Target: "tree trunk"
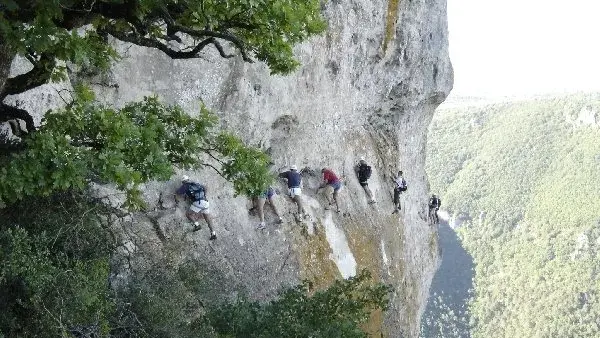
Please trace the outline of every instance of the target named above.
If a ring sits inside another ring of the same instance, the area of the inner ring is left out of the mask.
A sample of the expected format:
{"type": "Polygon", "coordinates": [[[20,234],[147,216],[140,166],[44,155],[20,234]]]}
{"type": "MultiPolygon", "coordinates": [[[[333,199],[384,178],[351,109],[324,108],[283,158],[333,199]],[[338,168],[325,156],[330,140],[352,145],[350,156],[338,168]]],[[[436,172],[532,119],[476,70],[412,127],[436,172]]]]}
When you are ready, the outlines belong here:
{"type": "Polygon", "coordinates": [[[11,65],[13,60],[15,56],[15,52],[8,46],[0,42],[0,93],[4,92],[4,87],[7,80],[10,74],[11,65]]]}
{"type": "Polygon", "coordinates": [[[7,44],[0,43],[0,118],[0,123],[16,119],[24,121],[26,126],[26,130],[20,130],[28,133],[36,130],[33,118],[27,111],[4,103],[5,91],[5,86],[10,75],[10,71],[12,63],[16,54],[7,44]]]}

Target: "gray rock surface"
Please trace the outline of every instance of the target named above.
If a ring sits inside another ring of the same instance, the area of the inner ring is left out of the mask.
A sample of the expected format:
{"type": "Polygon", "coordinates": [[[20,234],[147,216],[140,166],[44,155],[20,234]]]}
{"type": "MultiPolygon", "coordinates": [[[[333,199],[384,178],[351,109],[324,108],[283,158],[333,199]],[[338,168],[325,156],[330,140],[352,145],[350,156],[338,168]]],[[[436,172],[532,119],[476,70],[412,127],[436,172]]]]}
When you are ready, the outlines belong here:
{"type": "MultiPolygon", "coordinates": [[[[186,206],[175,204],[172,195],[178,184],[177,176],[169,182],[147,184],[146,197],[153,210],[131,217],[123,228],[129,239],[122,252],[131,257],[133,263],[143,264],[142,253],[160,256],[168,254],[173,265],[191,258],[204,262],[219,287],[214,291],[229,296],[246,293],[259,300],[271,297],[283,286],[298,283],[303,277],[315,281],[316,287],[325,287],[335,278],[347,277],[364,268],[371,270],[377,279],[394,285],[391,309],[383,315],[375,313],[368,327],[371,333],[392,337],[418,337],[420,317],[425,307],[430,284],[438,264],[437,231],[427,223],[428,184],[424,167],[427,129],[435,109],[445,98],[452,87],[453,75],[448,53],[446,0],[383,1],[379,0],[333,1],[325,2],[324,8],[329,27],[325,34],[297,47],[296,51],[302,66],[290,76],[270,76],[265,64],[246,64],[240,59],[224,60],[211,51],[198,60],[172,60],[157,51],[121,44],[117,46],[124,58],[106,75],[93,81],[101,99],[119,105],[156,93],[167,102],[182,105],[192,114],[198,111],[199,102],[203,102],[222,118],[223,125],[234,130],[245,140],[268,148],[278,170],[292,164],[314,170],[327,166],[343,177],[345,186],[340,194],[342,214],[324,211],[325,197],[314,193],[320,178],[309,175],[304,176],[304,199],[312,219],[301,224],[294,221],[294,204],[283,194],[276,196],[276,204],[286,221],[281,225],[274,225],[274,215],[266,208],[268,224],[265,230],[255,230],[259,218],[248,213],[251,204],[246,198],[234,196],[231,185],[211,170],[183,173],[208,185],[212,213],[218,236],[217,241],[209,241],[206,227],[194,234],[184,215],[186,206]],[[369,184],[379,203],[370,206],[353,172],[353,167],[362,155],[375,169],[369,184]],[[402,197],[402,213],[393,216],[391,171],[403,170],[410,189],[402,197]]],[[[47,97],[23,99],[28,108],[37,108],[47,97]]],[[[98,187],[99,194],[114,194],[108,187],[98,187]]],[[[125,268],[117,277],[127,281],[125,268]]],[[[282,182],[277,188],[286,192],[282,182]]]]}

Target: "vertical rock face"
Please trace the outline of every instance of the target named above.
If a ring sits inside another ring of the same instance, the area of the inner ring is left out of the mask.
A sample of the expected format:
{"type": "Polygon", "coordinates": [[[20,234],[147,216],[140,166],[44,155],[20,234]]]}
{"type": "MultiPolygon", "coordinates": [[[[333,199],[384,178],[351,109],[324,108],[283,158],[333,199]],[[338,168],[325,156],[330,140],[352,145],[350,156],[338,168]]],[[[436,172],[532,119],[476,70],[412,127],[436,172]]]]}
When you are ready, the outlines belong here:
{"type": "MultiPolygon", "coordinates": [[[[108,75],[96,82],[100,98],[118,105],[155,93],[167,102],[180,104],[192,113],[197,111],[200,100],[221,117],[224,125],[236,131],[245,140],[268,149],[278,171],[291,164],[310,169],[304,172],[304,201],[313,219],[299,224],[293,218],[295,207],[287,197],[284,183],[280,183],[276,204],[285,221],[281,226],[269,222],[265,230],[255,230],[259,218],[248,213],[250,203],[246,198],[233,196],[233,188],[211,170],[185,173],[207,185],[218,239],[209,243],[206,227],[194,234],[185,219],[183,205],[176,207],[170,196],[179,182],[149,184],[145,194],[157,211],[133,217],[135,227],[127,227],[131,241],[125,247],[130,254],[168,255],[175,265],[192,258],[205,265],[219,294],[228,295],[244,292],[261,299],[273,296],[280,287],[296,283],[304,278],[312,279],[317,287],[325,287],[335,278],[352,276],[361,269],[369,269],[377,279],[393,285],[395,289],[390,310],[383,315],[375,313],[369,325],[369,331],[392,337],[418,337],[419,317],[425,308],[429,286],[438,263],[437,231],[427,223],[428,185],[424,168],[426,132],[435,108],[444,100],[452,85],[452,72],[447,47],[446,2],[442,0],[330,0],[323,5],[329,25],[328,32],[295,49],[302,66],[290,76],[269,76],[269,70],[262,64],[248,64],[239,60],[225,60],[210,52],[200,60],[173,61],[157,51],[125,45],[118,46],[124,57],[108,75]],[[341,214],[324,210],[325,195],[316,193],[322,167],[330,167],[345,180],[340,196],[341,214]],[[352,169],[362,155],[374,169],[369,184],[378,202],[370,207],[352,169]],[[403,170],[410,189],[402,196],[402,212],[393,215],[391,171],[403,170]]],[[[268,222],[275,219],[268,205],[265,212],[268,222]]]]}
{"type": "MultiPolygon", "coordinates": [[[[270,76],[265,65],[223,60],[209,53],[205,60],[173,61],[158,52],[127,46],[123,47],[124,60],[116,66],[107,84],[118,84],[118,88],[103,88],[107,100],[120,104],[156,92],[165,100],[196,111],[200,100],[220,115],[227,127],[237,131],[244,139],[268,148],[278,170],[292,164],[316,170],[326,166],[345,178],[345,188],[340,192],[342,214],[322,210],[326,203],[324,196],[315,194],[319,177],[304,174],[304,199],[313,221],[298,225],[291,214],[296,209],[285,195],[285,186],[281,184],[276,204],[286,221],[281,227],[270,223],[264,231],[255,230],[258,219],[247,212],[250,203],[242,197],[233,197],[231,187],[211,171],[187,173],[209,186],[213,214],[219,239],[209,244],[207,230],[186,235],[182,242],[181,260],[190,254],[219,271],[224,282],[221,292],[229,293],[242,289],[259,298],[271,296],[282,285],[295,283],[303,278],[311,279],[321,288],[335,278],[347,277],[364,268],[371,270],[377,278],[396,287],[391,309],[381,318],[373,318],[370,329],[392,337],[418,337],[419,318],[425,306],[428,290],[438,261],[437,234],[427,223],[427,182],[424,170],[426,131],[434,110],[452,88],[452,72],[448,56],[445,1],[328,1],[324,7],[329,26],[326,34],[296,48],[302,67],[290,76],[270,76]],[[353,167],[362,155],[375,168],[370,184],[379,203],[370,207],[354,175],[353,167]],[[403,196],[403,212],[392,216],[390,171],[403,169],[410,188],[403,196]]],[[[183,209],[178,209],[173,216],[168,213],[156,222],[169,239],[189,229],[183,218],[183,209]]],[[[155,186],[148,189],[150,199],[175,188],[174,184],[167,186],[155,186]]],[[[273,219],[270,209],[266,207],[267,220],[273,219]]]]}

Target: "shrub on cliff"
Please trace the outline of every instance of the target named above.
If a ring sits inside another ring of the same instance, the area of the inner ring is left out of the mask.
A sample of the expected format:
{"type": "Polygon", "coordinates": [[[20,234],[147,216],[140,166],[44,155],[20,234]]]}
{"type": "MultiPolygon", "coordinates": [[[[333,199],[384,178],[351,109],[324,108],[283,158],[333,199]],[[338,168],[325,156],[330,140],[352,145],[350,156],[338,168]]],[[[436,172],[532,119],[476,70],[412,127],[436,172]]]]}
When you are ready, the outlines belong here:
{"type": "Polygon", "coordinates": [[[165,257],[136,257],[146,262],[125,268],[117,267],[120,256],[114,251],[123,244],[110,225],[114,218],[112,210],[85,195],[69,192],[42,198],[28,198],[0,211],[0,262],[0,336],[13,337],[95,336],[128,337],[366,337],[360,326],[374,309],[386,309],[390,287],[373,282],[366,271],[351,279],[338,281],[325,290],[309,292],[309,282],[282,291],[276,299],[263,303],[243,299],[233,303],[217,302],[218,291],[228,280],[204,262],[193,260],[175,265],[165,257]],[[126,283],[119,283],[115,277],[117,271],[125,274],[126,283]]]}
{"type": "Polygon", "coordinates": [[[246,300],[241,300],[235,303],[224,305],[208,312],[208,321],[220,337],[313,337],[317,338],[338,337],[350,338],[368,337],[359,326],[367,321],[372,311],[379,309],[387,309],[391,287],[379,283],[373,284],[368,270],[364,270],[356,276],[345,280],[336,280],[333,285],[324,290],[310,293],[310,283],[306,282],[298,286],[284,290],[277,299],[267,303],[262,303],[246,300]]]}
{"type": "Polygon", "coordinates": [[[13,202],[25,196],[47,196],[53,192],[86,188],[90,181],[114,183],[127,194],[126,206],[132,209],[143,207],[139,185],[152,180],[167,180],[174,174],[174,166],[187,169],[209,166],[232,182],[236,192],[252,196],[257,195],[266,188],[272,179],[267,167],[271,159],[259,149],[247,145],[232,134],[217,129],[217,118],[202,106],[197,117],[190,116],[177,106],[167,106],[159,102],[156,97],[148,97],[141,102],[128,104],[123,109],[115,109],[101,105],[93,100],[93,93],[80,87],[75,100],[64,109],[46,114],[41,129],[25,140],[25,149],[8,157],[6,164],[0,167],[0,202],[13,202]]]}
{"type": "Polygon", "coordinates": [[[109,322],[114,312],[114,304],[108,282],[110,256],[118,243],[108,228],[109,212],[103,204],[97,203],[83,195],[65,193],[43,198],[27,199],[8,208],[0,209],[0,298],[0,336],[13,337],[59,337],[69,333],[93,331],[97,333],[107,334],[110,328],[109,322]]]}

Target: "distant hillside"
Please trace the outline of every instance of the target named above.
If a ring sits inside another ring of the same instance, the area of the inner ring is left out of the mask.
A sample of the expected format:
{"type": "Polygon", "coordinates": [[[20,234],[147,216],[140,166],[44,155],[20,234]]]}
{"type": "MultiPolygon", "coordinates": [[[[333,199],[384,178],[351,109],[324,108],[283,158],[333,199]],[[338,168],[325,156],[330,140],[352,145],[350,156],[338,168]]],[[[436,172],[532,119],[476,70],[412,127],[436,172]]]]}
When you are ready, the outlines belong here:
{"type": "Polygon", "coordinates": [[[453,212],[466,212],[474,218],[459,231],[465,247],[475,260],[475,299],[471,306],[474,328],[472,337],[600,337],[600,331],[600,203],[599,196],[600,168],[600,94],[582,94],[555,98],[542,98],[518,102],[443,109],[436,114],[430,128],[427,155],[427,167],[432,191],[441,193],[445,208],[453,212]]]}

